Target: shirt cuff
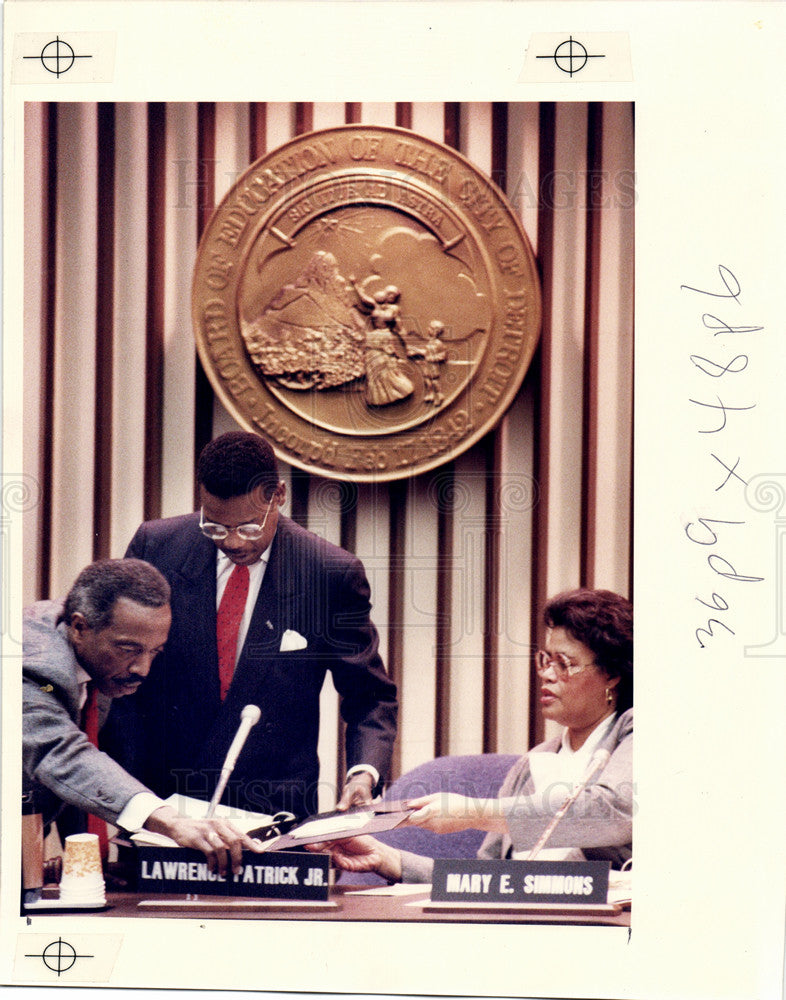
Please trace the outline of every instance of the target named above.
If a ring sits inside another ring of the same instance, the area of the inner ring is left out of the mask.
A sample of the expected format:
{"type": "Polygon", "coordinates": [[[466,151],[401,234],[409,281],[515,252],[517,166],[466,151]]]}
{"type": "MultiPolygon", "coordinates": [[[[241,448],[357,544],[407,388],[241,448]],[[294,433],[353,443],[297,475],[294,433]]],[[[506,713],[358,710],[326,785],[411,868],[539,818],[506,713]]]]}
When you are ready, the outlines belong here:
{"type": "Polygon", "coordinates": [[[157,809],[167,804],[151,792],[141,792],[132,796],[118,817],[116,825],[132,833],[137,832],[142,829],[149,816],[157,809]]]}
{"type": "Polygon", "coordinates": [[[372,788],[376,788],[380,782],[380,776],[378,770],[371,765],[365,764],[357,764],[350,768],[347,773],[347,781],[356,774],[363,773],[369,773],[372,777],[372,788]]]}

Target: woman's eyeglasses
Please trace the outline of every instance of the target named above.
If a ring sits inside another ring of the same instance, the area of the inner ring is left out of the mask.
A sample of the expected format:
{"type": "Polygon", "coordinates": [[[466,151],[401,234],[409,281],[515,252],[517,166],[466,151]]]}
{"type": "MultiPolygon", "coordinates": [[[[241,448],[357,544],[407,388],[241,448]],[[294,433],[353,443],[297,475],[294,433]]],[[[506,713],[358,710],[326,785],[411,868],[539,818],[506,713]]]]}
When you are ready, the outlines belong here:
{"type": "Polygon", "coordinates": [[[543,650],[539,650],[534,655],[537,674],[542,677],[552,668],[558,680],[565,680],[582,671],[587,667],[597,665],[593,662],[582,664],[574,664],[564,653],[549,653],[543,650]]]}

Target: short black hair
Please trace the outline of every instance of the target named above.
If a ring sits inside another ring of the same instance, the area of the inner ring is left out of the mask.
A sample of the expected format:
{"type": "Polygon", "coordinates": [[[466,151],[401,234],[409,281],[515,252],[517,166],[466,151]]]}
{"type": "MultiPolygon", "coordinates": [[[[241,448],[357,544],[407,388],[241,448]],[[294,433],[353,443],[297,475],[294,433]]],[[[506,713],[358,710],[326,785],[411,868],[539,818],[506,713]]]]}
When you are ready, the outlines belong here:
{"type": "Polygon", "coordinates": [[[200,454],[197,465],[197,482],[210,494],[223,500],[245,495],[262,485],[266,496],[269,497],[279,484],[278,468],[273,450],[269,443],[258,434],[240,431],[231,431],[223,434],[208,443],[200,454]]]}
{"type": "Polygon", "coordinates": [[[114,606],[118,599],[125,598],[143,606],[157,608],[170,603],[170,587],[164,576],[152,565],[142,560],[129,558],[99,560],[85,567],[79,574],[66,597],[59,620],[70,624],[73,614],[78,612],[83,615],[89,627],[98,630],[111,625],[114,606]]]}
{"type": "Polygon", "coordinates": [[[617,709],[620,713],[633,706],[633,607],[630,601],[620,595],[607,590],[592,590],[584,588],[561,593],[547,603],[544,613],[544,622],[548,628],[563,628],[576,640],[591,650],[598,664],[608,676],[620,678],[617,688],[617,709]]]}

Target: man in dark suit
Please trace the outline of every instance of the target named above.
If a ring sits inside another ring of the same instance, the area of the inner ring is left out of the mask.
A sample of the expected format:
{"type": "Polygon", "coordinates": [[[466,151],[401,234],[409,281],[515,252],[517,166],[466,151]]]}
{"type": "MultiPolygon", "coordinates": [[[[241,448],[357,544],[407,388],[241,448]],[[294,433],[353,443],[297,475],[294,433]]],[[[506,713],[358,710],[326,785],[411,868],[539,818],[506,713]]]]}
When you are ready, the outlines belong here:
{"type": "Polygon", "coordinates": [[[201,798],[210,798],[245,704],[259,705],[262,720],[251,730],[222,800],[227,804],[265,813],[285,809],[304,816],[317,810],[319,694],[328,669],[340,695],[342,716],[346,724],[346,756],[349,769],[338,807],[368,803],[387,776],[396,729],[397,695],[378,654],[378,635],[370,619],[370,588],[360,560],[293,523],[278,511],[286,496],[271,446],[257,434],[230,431],[206,445],[197,465],[201,512],[142,524],[126,552],[155,564],[171,583],[173,620],[169,640],[144,689],[114,708],[110,720],[112,750],[136,776],[164,796],[176,791],[201,798]]]}
{"type": "Polygon", "coordinates": [[[170,587],[156,568],[138,560],[104,560],[89,565],[80,573],[64,601],[40,601],[25,609],[23,619],[23,794],[34,801],[47,826],[67,804],[134,833],[143,828],[169,836],[182,846],[203,850],[212,866],[225,870],[228,851],[236,867],[240,863],[242,847],[253,851],[255,845],[225,820],[189,819],[178,814],[95,745],[96,735],[113,699],[126,698],[140,687],[166,640],[170,624],[170,587]]]}

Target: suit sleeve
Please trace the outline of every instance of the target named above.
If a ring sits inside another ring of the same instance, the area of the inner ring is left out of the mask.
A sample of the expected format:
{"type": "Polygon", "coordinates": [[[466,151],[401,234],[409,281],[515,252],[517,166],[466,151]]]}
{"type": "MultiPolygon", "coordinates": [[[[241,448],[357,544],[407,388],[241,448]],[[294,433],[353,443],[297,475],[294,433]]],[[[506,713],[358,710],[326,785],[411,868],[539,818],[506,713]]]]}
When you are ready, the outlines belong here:
{"type": "Polygon", "coordinates": [[[133,795],[149,790],[125,771],[106,754],[94,747],[70,716],[55,687],[46,691],[32,679],[25,677],[23,687],[24,722],[23,727],[23,770],[29,779],[45,787],[59,799],[95,815],[113,824],[133,795]]]}
{"type": "Polygon", "coordinates": [[[402,883],[431,883],[433,878],[434,859],[401,850],[402,883]]]}
{"type": "Polygon", "coordinates": [[[330,666],[335,686],[341,697],[341,714],[347,725],[346,736],[347,767],[368,763],[375,767],[383,780],[389,775],[397,721],[396,686],[388,677],[378,650],[379,642],[377,631],[370,619],[370,587],[360,560],[353,559],[347,567],[340,585],[331,595],[330,647],[331,653],[330,666]]]}

